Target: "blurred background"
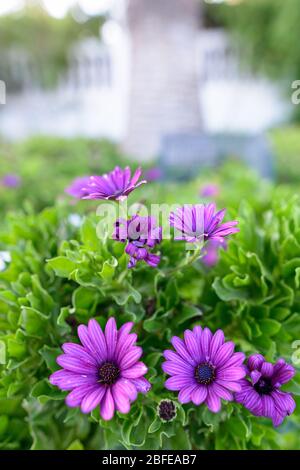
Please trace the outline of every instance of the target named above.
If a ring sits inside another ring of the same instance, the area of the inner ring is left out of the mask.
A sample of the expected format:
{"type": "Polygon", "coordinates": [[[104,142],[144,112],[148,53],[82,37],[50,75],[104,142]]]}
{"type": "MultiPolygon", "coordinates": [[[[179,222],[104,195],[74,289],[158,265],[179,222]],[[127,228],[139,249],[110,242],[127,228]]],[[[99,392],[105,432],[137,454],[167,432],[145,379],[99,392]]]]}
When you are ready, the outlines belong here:
{"type": "Polygon", "coordinates": [[[297,0],[0,0],[0,78],[6,85],[6,101],[0,105],[0,194],[2,207],[11,207],[13,198],[7,195],[8,190],[18,194],[17,202],[29,197],[37,207],[50,203],[72,178],[110,170],[116,164],[124,165],[128,161],[141,162],[153,179],[186,179],[205,169],[220,167],[227,158],[242,161],[262,176],[293,185],[297,193],[300,179],[300,140],[299,133],[300,105],[292,104],[293,83],[300,78],[300,47],[298,38],[300,6],[297,0]]]}

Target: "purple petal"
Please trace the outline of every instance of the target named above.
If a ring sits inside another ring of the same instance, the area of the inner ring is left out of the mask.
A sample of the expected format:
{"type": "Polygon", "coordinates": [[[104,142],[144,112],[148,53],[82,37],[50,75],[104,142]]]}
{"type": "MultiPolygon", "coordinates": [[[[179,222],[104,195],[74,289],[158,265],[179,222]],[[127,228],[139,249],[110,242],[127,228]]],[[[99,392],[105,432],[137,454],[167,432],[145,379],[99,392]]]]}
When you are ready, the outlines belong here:
{"type": "Polygon", "coordinates": [[[178,399],[180,403],[184,404],[189,402],[191,401],[191,397],[193,392],[197,386],[196,384],[192,384],[194,385],[189,385],[181,389],[178,395],[178,399]]]}
{"type": "Polygon", "coordinates": [[[216,413],[220,411],[221,407],[221,400],[219,396],[213,391],[212,387],[209,387],[208,390],[208,395],[206,401],[206,403],[209,409],[214,413],[216,413]]]}
{"type": "Polygon", "coordinates": [[[139,347],[135,346],[130,349],[127,354],[124,355],[120,362],[120,366],[122,369],[126,369],[129,368],[139,360],[142,355],[143,351],[141,347],[139,347]]]}
{"type": "Polygon", "coordinates": [[[266,377],[271,377],[273,374],[273,366],[272,364],[268,362],[264,362],[261,367],[261,374],[266,377]]]}
{"type": "Polygon", "coordinates": [[[169,361],[167,361],[162,364],[162,368],[165,373],[171,375],[183,375],[192,376],[193,374],[194,368],[189,364],[184,364],[177,362],[169,361]]]}
{"type": "Polygon", "coordinates": [[[147,264],[151,267],[157,267],[160,262],[160,256],[152,253],[148,253],[146,258],[145,260],[147,264]]]}
{"type": "Polygon", "coordinates": [[[198,361],[200,360],[199,355],[199,350],[198,345],[196,339],[194,335],[191,330],[186,330],[184,334],[184,341],[187,349],[192,358],[193,358],[198,361]]]}
{"type": "Polygon", "coordinates": [[[135,172],[131,180],[130,185],[133,186],[136,184],[140,177],[142,173],[142,170],[140,166],[135,172]]]}
{"type": "Polygon", "coordinates": [[[262,402],[262,412],[265,417],[273,418],[272,417],[275,410],[275,405],[274,401],[271,396],[265,395],[264,394],[261,398],[262,402]]]}
{"type": "Polygon", "coordinates": [[[289,415],[293,413],[295,409],[296,405],[296,404],[291,394],[289,393],[276,390],[271,394],[275,404],[276,408],[281,412],[283,412],[289,415]]]}
{"type": "MultiPolygon", "coordinates": [[[[288,364],[285,363],[280,365],[274,373],[273,377],[272,378],[272,383],[277,386],[279,386],[288,382],[292,379],[295,374],[296,371],[295,371],[294,367],[288,364]]],[[[275,369],[276,368],[276,364],[274,368],[275,369]]]]}
{"type": "Polygon", "coordinates": [[[224,380],[218,378],[216,382],[214,383],[217,383],[227,389],[234,392],[240,392],[241,388],[241,383],[232,381],[224,380]]]}
{"type": "Polygon", "coordinates": [[[211,344],[212,336],[213,336],[211,332],[208,328],[204,328],[202,332],[201,339],[201,347],[202,353],[206,361],[207,360],[209,359],[210,342],[211,344]]]}
{"type": "Polygon", "coordinates": [[[255,370],[250,373],[251,380],[254,386],[257,382],[258,382],[262,375],[260,371],[255,370]]]}
{"type": "Polygon", "coordinates": [[[238,353],[233,353],[233,355],[231,357],[223,366],[218,369],[222,370],[224,368],[229,368],[238,366],[240,367],[242,366],[245,359],[245,354],[240,352],[236,352],[238,353]]]}
{"type": "Polygon", "coordinates": [[[63,369],[55,372],[50,376],[49,380],[51,384],[57,386],[61,389],[66,391],[84,385],[92,385],[96,383],[96,375],[81,375],[70,372],[63,369]]]}
{"type": "Polygon", "coordinates": [[[220,370],[217,371],[217,378],[223,380],[236,381],[245,377],[246,373],[244,369],[241,367],[234,367],[236,368],[231,368],[220,370]]]}
{"type": "Polygon", "coordinates": [[[189,363],[187,363],[180,355],[175,352],[171,350],[165,350],[163,354],[166,359],[171,362],[173,362],[179,365],[185,369],[188,368],[191,370],[194,370],[194,366],[193,366],[189,363]]]}
{"type": "Polygon", "coordinates": [[[130,411],[130,402],[128,396],[121,383],[121,385],[119,381],[112,386],[112,393],[116,408],[119,412],[126,414],[130,411]]]}
{"type": "Polygon", "coordinates": [[[126,335],[125,335],[119,340],[118,341],[116,350],[115,355],[117,361],[120,362],[129,349],[136,343],[137,339],[137,335],[134,333],[126,335]]]}
{"type": "Polygon", "coordinates": [[[105,387],[98,384],[97,388],[94,390],[85,395],[81,403],[81,411],[86,414],[89,413],[99,405],[104,395],[105,395],[106,389],[105,387]]]}
{"type": "Polygon", "coordinates": [[[198,354],[200,359],[201,357],[201,360],[204,360],[203,355],[203,353],[201,347],[201,342],[202,330],[201,326],[198,325],[193,328],[193,332],[197,343],[198,349],[198,354]]]}
{"type": "Polygon", "coordinates": [[[77,330],[79,338],[84,347],[88,350],[93,357],[98,358],[98,353],[89,335],[88,328],[84,325],[79,325],[78,329],[77,330]]]}
{"type": "MultiPolygon", "coordinates": [[[[133,380],[125,379],[122,378],[118,380],[118,388],[123,391],[121,392],[126,395],[131,402],[136,400],[138,392],[137,388],[135,385],[133,380]]],[[[135,380],[139,380],[141,379],[137,379],[135,380]]]]}
{"type": "MultiPolygon", "coordinates": [[[[241,403],[254,414],[258,416],[262,416],[262,403],[260,395],[251,387],[250,385],[246,392],[244,391],[235,395],[235,400],[239,403],[241,403]]],[[[249,381],[248,384],[249,386],[249,381]]]]}
{"type": "Polygon", "coordinates": [[[273,426],[276,427],[277,427],[282,424],[283,421],[286,416],[285,414],[280,413],[280,411],[279,410],[275,408],[273,414],[272,413],[272,418],[273,426]]]}
{"type": "Polygon", "coordinates": [[[148,370],[148,369],[143,362],[139,362],[135,364],[135,365],[128,369],[122,371],[121,373],[122,377],[132,379],[138,378],[146,374],[148,370]]]}
{"type": "Polygon", "coordinates": [[[219,348],[223,345],[225,340],[223,331],[221,330],[217,330],[213,336],[211,341],[210,346],[209,355],[211,360],[213,361],[217,352],[218,352],[219,348]]]}
{"type": "Polygon", "coordinates": [[[192,385],[196,382],[191,378],[187,378],[186,376],[181,376],[177,375],[171,377],[167,379],[165,383],[165,387],[169,390],[176,391],[187,386],[192,385]]]}
{"type": "Polygon", "coordinates": [[[208,389],[206,386],[202,385],[198,385],[196,389],[193,391],[192,396],[192,400],[195,405],[199,405],[205,401],[207,397],[208,389]]]}
{"type": "Polygon", "coordinates": [[[253,354],[255,355],[251,355],[248,360],[247,365],[250,370],[250,371],[256,369],[260,370],[260,368],[262,364],[264,361],[264,357],[260,354],[253,354]]]}
{"type": "Polygon", "coordinates": [[[178,337],[174,336],[171,340],[171,342],[173,346],[180,356],[186,361],[192,365],[196,365],[196,360],[190,356],[184,342],[178,337]]]}
{"type": "Polygon", "coordinates": [[[124,339],[130,332],[134,325],[134,323],[132,322],[127,322],[121,326],[118,332],[118,341],[117,350],[124,339]]]}
{"type": "Polygon", "coordinates": [[[101,361],[105,361],[107,358],[107,350],[105,338],[104,334],[100,326],[96,320],[92,319],[90,319],[88,325],[88,329],[89,335],[91,339],[95,349],[98,352],[97,357],[101,359],[101,361]]]}
{"type": "Polygon", "coordinates": [[[228,401],[232,401],[233,399],[232,393],[225,388],[221,385],[216,382],[214,382],[211,386],[212,389],[214,393],[220,397],[220,398],[228,401]]]}
{"type": "Polygon", "coordinates": [[[117,328],[115,319],[112,316],[107,322],[105,329],[105,335],[107,350],[107,359],[110,360],[114,358],[114,355],[117,343],[117,328]]]}
{"type": "Polygon", "coordinates": [[[115,405],[113,397],[110,388],[107,388],[106,393],[100,404],[100,412],[102,419],[107,421],[112,419],[114,415],[115,407],[115,405]]]}
{"type": "Polygon", "coordinates": [[[137,392],[139,392],[145,394],[151,389],[151,385],[149,381],[143,377],[139,377],[141,378],[133,379],[131,381],[134,385],[136,388],[137,392]]]}
{"type": "Polygon", "coordinates": [[[64,353],[77,358],[89,364],[96,366],[98,364],[97,363],[96,359],[81,346],[77,344],[73,343],[64,343],[62,347],[64,353]]]}
{"type": "Polygon", "coordinates": [[[83,361],[72,356],[66,355],[65,354],[57,357],[56,361],[59,365],[67,370],[80,374],[94,375],[95,373],[95,367],[86,363],[83,362],[83,361]]]}
{"type": "Polygon", "coordinates": [[[86,395],[93,391],[97,390],[98,386],[98,385],[93,384],[95,385],[87,385],[75,388],[75,389],[70,392],[67,396],[65,401],[68,407],[76,407],[80,406],[82,401],[86,395]]]}
{"type": "Polygon", "coordinates": [[[234,348],[235,346],[233,342],[229,341],[229,342],[224,343],[219,349],[215,356],[214,363],[216,367],[220,368],[225,365],[228,360],[229,362],[229,360],[233,354],[234,348]]]}

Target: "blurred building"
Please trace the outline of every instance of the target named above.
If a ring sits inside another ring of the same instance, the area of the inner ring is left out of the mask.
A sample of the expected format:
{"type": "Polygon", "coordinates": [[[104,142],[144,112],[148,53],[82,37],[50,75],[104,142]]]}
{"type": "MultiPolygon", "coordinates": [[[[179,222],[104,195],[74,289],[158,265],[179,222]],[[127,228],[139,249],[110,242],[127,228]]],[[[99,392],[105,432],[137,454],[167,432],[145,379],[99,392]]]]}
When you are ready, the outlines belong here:
{"type": "Polygon", "coordinates": [[[38,133],[68,136],[81,135],[95,137],[107,137],[121,143],[126,151],[136,157],[146,159],[156,153],[165,134],[197,131],[257,133],[283,120],[287,112],[278,92],[274,85],[241,69],[238,49],[231,43],[223,30],[201,28],[201,12],[197,11],[196,0],[128,0],[128,8],[119,9],[118,14],[104,25],[102,33],[103,40],[92,38],[77,44],[70,53],[68,70],[61,78],[55,90],[41,87],[32,58],[19,51],[8,51],[6,59],[10,73],[10,81],[16,84],[7,95],[6,104],[0,106],[0,133],[9,138],[15,139],[38,133]]]}

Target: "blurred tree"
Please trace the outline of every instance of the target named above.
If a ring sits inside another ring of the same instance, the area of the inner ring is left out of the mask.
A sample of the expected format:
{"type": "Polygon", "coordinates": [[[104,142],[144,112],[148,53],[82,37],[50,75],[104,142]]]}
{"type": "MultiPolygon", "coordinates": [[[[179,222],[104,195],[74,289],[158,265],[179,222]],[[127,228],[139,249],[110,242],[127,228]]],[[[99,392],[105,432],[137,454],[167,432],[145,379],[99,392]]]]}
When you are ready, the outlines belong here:
{"type": "Polygon", "coordinates": [[[196,71],[196,44],[198,28],[199,12],[201,3],[196,0],[128,0],[128,22],[131,38],[131,90],[128,134],[124,146],[126,152],[136,157],[147,158],[157,154],[162,136],[168,133],[188,132],[200,129],[201,119],[198,103],[198,87],[196,71]]]}
{"type": "MultiPolygon", "coordinates": [[[[300,14],[300,4],[299,0],[244,0],[239,2],[207,5],[207,17],[212,21],[218,24],[223,24],[233,35],[233,39],[241,44],[242,52],[241,56],[245,63],[252,66],[254,70],[261,72],[274,79],[283,82],[286,93],[291,94],[291,83],[300,78],[300,53],[299,36],[300,14]]],[[[300,107],[294,107],[296,117],[300,119],[300,107]]]]}

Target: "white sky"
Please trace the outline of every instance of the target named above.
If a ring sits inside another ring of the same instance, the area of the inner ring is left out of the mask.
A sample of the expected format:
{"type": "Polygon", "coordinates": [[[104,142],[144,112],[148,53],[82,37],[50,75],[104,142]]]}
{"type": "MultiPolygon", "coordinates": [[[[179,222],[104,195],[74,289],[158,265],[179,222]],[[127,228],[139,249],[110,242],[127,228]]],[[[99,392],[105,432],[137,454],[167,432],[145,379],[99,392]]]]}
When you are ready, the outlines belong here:
{"type": "MultiPolygon", "coordinates": [[[[76,4],[78,4],[84,12],[88,15],[93,15],[101,13],[105,11],[112,5],[114,0],[41,0],[41,3],[49,14],[57,18],[61,18],[64,17],[70,7],[76,4]]],[[[0,5],[0,15],[6,14],[20,9],[24,6],[25,0],[1,0],[0,5]]]]}

